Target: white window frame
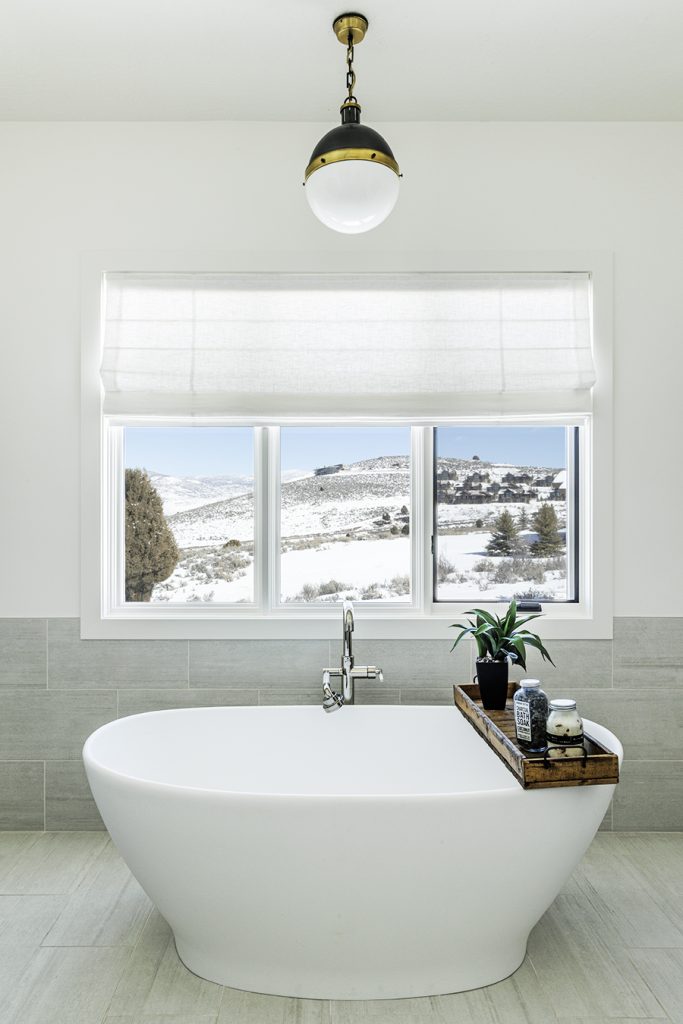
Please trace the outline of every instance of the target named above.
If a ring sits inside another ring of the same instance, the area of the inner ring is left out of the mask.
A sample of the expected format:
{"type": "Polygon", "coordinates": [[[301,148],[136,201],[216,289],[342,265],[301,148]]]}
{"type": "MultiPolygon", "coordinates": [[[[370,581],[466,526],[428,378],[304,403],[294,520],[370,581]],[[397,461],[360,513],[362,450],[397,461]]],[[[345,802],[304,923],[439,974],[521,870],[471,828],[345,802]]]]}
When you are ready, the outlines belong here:
{"type": "MultiPolygon", "coordinates": [[[[436,255],[367,254],[362,259],[317,254],[281,256],[279,260],[247,254],[170,256],[162,253],[94,254],[84,258],[82,270],[82,485],[81,634],[84,638],[221,639],[337,638],[339,611],[334,605],[279,605],[279,461],[277,455],[277,427],[267,420],[223,417],[193,417],[192,424],[255,426],[255,547],[254,605],[121,605],[115,586],[123,525],[121,425],[188,424],[187,417],[104,417],[99,367],[101,352],[104,275],[110,271],[231,273],[265,270],[287,272],[364,270],[368,272],[589,272],[592,280],[594,355],[597,377],[590,413],[552,412],[530,416],[523,411],[503,417],[489,415],[474,402],[466,415],[435,420],[402,416],[377,418],[376,425],[411,424],[411,552],[413,571],[411,604],[358,603],[363,637],[371,639],[446,639],[448,625],[469,607],[461,602],[433,602],[432,553],[432,427],[456,425],[565,425],[581,427],[579,528],[580,548],[579,602],[544,604],[538,630],[545,639],[596,639],[612,637],[612,256],[608,253],[443,253],[436,255]]],[[[279,418],[280,426],[334,425],[340,418],[279,418]]],[[[373,425],[367,418],[351,418],[344,425],[373,425]]]]}

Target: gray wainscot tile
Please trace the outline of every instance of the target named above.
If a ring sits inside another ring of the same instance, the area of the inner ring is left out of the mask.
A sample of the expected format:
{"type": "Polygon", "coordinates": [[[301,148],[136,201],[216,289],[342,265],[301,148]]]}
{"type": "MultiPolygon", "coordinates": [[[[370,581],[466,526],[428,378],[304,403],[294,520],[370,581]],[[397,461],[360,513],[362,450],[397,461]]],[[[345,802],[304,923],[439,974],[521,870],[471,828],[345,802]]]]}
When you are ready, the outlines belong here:
{"type": "Polygon", "coordinates": [[[0,623],[0,685],[21,685],[43,687],[47,686],[47,620],[28,618],[1,618],[0,623]]]}
{"type": "MultiPolygon", "coordinates": [[[[544,661],[539,653],[532,649],[527,649],[527,670],[514,666],[511,671],[511,679],[518,679],[524,676],[541,679],[545,689],[551,688],[569,693],[574,689],[605,688],[612,688],[612,640],[553,640],[547,641],[546,646],[554,664],[544,661]]],[[[531,622],[528,627],[533,630],[535,623],[531,622]]]]}
{"type": "Polygon", "coordinates": [[[384,685],[388,687],[433,687],[441,684],[452,687],[456,683],[470,682],[474,670],[471,665],[471,644],[465,641],[451,654],[452,643],[456,633],[444,625],[444,640],[359,640],[354,643],[354,656],[357,665],[372,664],[381,668],[384,676],[384,685]]]}
{"type": "Polygon", "coordinates": [[[100,726],[116,718],[116,691],[39,691],[28,688],[7,688],[0,689],[0,747],[6,760],[63,760],[80,758],[83,744],[88,735],[100,726]]]}
{"type": "Polygon", "coordinates": [[[274,689],[280,686],[291,688],[304,688],[312,686],[320,677],[329,657],[329,645],[327,640],[300,641],[296,640],[199,640],[190,642],[189,666],[190,686],[195,687],[267,688],[274,689]]]}
{"type": "Polygon", "coordinates": [[[79,619],[49,619],[48,624],[48,684],[50,688],[91,688],[162,687],[177,688],[188,684],[188,641],[179,640],[81,640],[79,619]]]}
{"type": "MultiPolygon", "coordinates": [[[[372,705],[395,705],[400,703],[400,689],[397,687],[390,687],[372,684],[364,685],[363,679],[355,682],[355,703],[359,705],[365,704],[372,705]]],[[[340,687],[340,680],[337,680],[338,690],[340,687]]]]}
{"type": "Polygon", "coordinates": [[[406,705],[453,705],[453,692],[452,685],[446,684],[438,687],[401,687],[401,704],[406,705]]]}
{"type": "Polygon", "coordinates": [[[48,831],[57,831],[100,830],[105,828],[90,790],[82,760],[67,761],[50,761],[46,762],[45,826],[48,831]]]}
{"type": "Polygon", "coordinates": [[[625,758],[629,760],[667,760],[680,758],[683,744],[683,689],[675,690],[622,691],[616,690],[585,690],[575,689],[568,691],[556,686],[547,686],[550,697],[571,696],[576,698],[580,715],[605,726],[616,734],[624,746],[625,758]]]}
{"type": "Polygon", "coordinates": [[[260,705],[266,706],[287,705],[313,705],[322,703],[322,684],[306,689],[262,689],[258,691],[260,705]]]}
{"type": "Polygon", "coordinates": [[[620,783],[617,787],[613,803],[613,826],[615,831],[683,831],[683,760],[673,761],[626,761],[622,766],[620,783]]]}
{"type": "Polygon", "coordinates": [[[236,690],[226,689],[197,689],[163,690],[148,689],[137,691],[120,691],[119,696],[119,717],[159,710],[190,708],[254,705],[258,703],[258,691],[249,689],[236,690]]]}
{"type": "Polygon", "coordinates": [[[661,687],[683,684],[683,617],[617,617],[614,621],[614,684],[616,688],[661,687]]]}
{"type": "Polygon", "coordinates": [[[44,829],[44,766],[42,761],[0,762],[0,829],[44,829]]]}

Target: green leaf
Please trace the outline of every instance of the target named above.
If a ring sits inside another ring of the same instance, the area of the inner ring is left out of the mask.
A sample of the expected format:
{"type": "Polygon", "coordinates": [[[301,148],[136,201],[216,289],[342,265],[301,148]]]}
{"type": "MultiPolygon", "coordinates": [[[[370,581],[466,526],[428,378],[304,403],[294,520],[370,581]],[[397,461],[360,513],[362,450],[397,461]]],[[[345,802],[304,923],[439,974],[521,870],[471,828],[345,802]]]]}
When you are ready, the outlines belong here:
{"type": "Polygon", "coordinates": [[[466,614],[475,614],[478,616],[490,625],[494,627],[497,625],[496,618],[490,613],[482,609],[475,608],[466,614]]]}

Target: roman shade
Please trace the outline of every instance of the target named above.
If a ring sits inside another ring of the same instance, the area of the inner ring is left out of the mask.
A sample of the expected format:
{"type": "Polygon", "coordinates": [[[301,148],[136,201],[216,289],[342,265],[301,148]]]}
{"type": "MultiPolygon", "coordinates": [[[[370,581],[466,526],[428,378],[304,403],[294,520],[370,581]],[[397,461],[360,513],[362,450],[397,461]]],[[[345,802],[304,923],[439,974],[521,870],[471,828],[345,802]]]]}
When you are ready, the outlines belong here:
{"type": "Polygon", "coordinates": [[[445,416],[476,412],[487,415],[509,412],[586,411],[595,377],[592,352],[590,277],[589,273],[474,273],[309,274],[294,273],[194,274],[111,273],[106,275],[101,374],[106,412],[123,414],[242,415],[276,420],[294,416],[445,416]]]}

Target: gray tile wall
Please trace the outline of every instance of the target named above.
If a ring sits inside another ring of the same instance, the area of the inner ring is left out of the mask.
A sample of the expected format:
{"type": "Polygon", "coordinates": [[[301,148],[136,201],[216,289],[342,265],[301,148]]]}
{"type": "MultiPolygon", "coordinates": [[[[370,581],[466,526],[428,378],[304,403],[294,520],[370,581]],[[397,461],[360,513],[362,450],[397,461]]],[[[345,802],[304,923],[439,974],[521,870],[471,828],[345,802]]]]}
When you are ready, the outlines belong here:
{"type": "MultiPolygon", "coordinates": [[[[83,741],[97,727],[114,718],[150,710],[175,707],[307,703],[320,701],[320,668],[337,658],[337,645],[321,641],[81,641],[76,619],[0,619],[0,829],[76,830],[104,827],[90,794],[80,758],[83,741]]],[[[626,759],[615,800],[603,827],[619,830],[683,830],[683,619],[617,618],[613,641],[555,641],[550,646],[557,668],[542,664],[536,654],[529,659],[528,674],[538,674],[550,696],[575,695],[583,714],[612,728],[624,742],[626,759]]],[[[463,647],[450,655],[448,641],[358,641],[354,647],[358,662],[382,665],[385,680],[358,687],[359,703],[451,704],[451,683],[473,677],[472,653],[463,647]]]]}

